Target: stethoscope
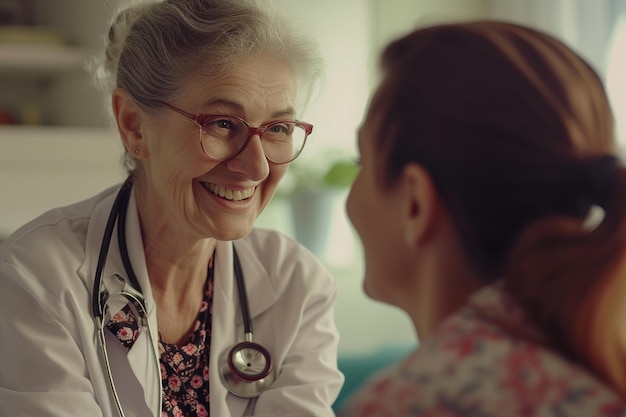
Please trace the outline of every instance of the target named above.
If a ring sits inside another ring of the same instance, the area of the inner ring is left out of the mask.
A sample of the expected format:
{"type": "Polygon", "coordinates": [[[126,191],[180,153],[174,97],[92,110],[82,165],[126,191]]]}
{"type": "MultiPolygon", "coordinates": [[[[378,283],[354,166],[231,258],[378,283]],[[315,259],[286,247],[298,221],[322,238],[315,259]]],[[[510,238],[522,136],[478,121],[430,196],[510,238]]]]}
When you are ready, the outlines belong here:
{"type": "MultiPolygon", "coordinates": [[[[107,221],[101,245],[95,274],[92,304],[93,312],[96,325],[97,341],[100,347],[103,365],[112,397],[120,416],[125,416],[114,380],[107,349],[105,334],[106,325],[111,318],[108,303],[112,296],[123,296],[142,327],[148,330],[149,340],[153,340],[148,318],[146,303],[129,257],[125,234],[126,214],[133,183],[132,175],[128,177],[120,189],[115,199],[107,221]],[[117,274],[115,276],[123,286],[120,291],[112,294],[103,286],[103,273],[116,221],[120,253],[127,279],[117,274]]],[[[221,354],[218,363],[220,380],[231,394],[244,398],[253,398],[258,396],[272,384],[276,376],[269,351],[260,344],[253,342],[253,331],[248,299],[241,264],[233,246],[234,264],[234,273],[237,286],[244,327],[245,341],[237,343],[221,354]]],[[[159,369],[158,351],[152,349],[156,369],[159,369]]]]}

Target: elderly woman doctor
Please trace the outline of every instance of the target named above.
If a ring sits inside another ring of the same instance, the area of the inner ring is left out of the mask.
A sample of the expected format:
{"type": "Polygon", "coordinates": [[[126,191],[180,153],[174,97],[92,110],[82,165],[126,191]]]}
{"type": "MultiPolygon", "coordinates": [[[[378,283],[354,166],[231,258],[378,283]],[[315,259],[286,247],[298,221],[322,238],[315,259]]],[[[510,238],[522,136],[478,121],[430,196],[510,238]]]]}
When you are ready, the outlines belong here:
{"type": "Polygon", "coordinates": [[[312,125],[296,120],[296,110],[317,72],[317,58],[278,16],[249,1],[172,0],[137,4],[121,12],[110,29],[102,74],[108,76],[114,116],[125,148],[130,175],[122,186],[115,186],[83,202],[50,211],[19,229],[0,249],[0,415],[13,416],[217,416],[268,415],[329,416],[343,379],[336,367],[337,334],[333,319],[335,284],[323,267],[301,246],[276,232],[252,228],[256,218],[271,198],[289,163],[301,152],[312,125]]]}

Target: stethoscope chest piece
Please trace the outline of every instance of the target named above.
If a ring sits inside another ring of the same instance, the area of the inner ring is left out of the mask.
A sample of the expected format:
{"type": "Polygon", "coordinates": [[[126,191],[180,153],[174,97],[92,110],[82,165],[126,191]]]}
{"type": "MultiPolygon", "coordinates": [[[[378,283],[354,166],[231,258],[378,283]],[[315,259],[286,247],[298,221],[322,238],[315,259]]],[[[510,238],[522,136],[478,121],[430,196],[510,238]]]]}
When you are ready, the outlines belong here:
{"type": "Polygon", "coordinates": [[[275,372],[272,365],[271,357],[269,351],[259,344],[250,341],[246,341],[237,344],[223,352],[219,360],[220,368],[219,372],[221,380],[231,393],[242,398],[253,398],[257,397],[271,385],[275,379],[275,372]]]}
{"type": "Polygon", "coordinates": [[[236,344],[223,352],[219,359],[219,375],[222,382],[231,394],[244,398],[256,398],[273,383],[276,377],[276,373],[272,363],[270,352],[264,347],[258,343],[253,342],[252,322],[242,269],[237,253],[233,247],[234,271],[242,313],[245,341],[236,344]]]}

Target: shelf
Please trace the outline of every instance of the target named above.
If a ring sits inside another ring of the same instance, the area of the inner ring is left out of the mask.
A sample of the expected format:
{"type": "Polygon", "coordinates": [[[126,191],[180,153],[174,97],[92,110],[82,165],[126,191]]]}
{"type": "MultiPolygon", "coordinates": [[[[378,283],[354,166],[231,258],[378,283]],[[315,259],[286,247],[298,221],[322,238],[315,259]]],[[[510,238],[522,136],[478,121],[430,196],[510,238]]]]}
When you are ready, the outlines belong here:
{"type": "MultiPolygon", "coordinates": [[[[0,146],[9,142],[26,142],[34,138],[46,138],[52,143],[58,140],[84,140],[87,136],[89,139],[94,138],[100,140],[105,140],[116,139],[119,137],[116,128],[112,126],[108,127],[92,127],[70,126],[49,126],[43,125],[39,126],[25,125],[0,125],[0,146]]],[[[0,152],[0,159],[3,157],[0,152]]]]}
{"type": "Polygon", "coordinates": [[[31,219],[51,208],[72,203],[91,196],[123,180],[126,174],[120,162],[123,148],[121,139],[116,131],[110,128],[0,126],[0,199],[0,237],[6,236],[31,219]]]}
{"type": "Polygon", "coordinates": [[[73,70],[82,70],[90,55],[84,50],[79,48],[57,45],[22,45],[0,44],[0,72],[18,72],[25,71],[39,73],[44,73],[73,70]]]}

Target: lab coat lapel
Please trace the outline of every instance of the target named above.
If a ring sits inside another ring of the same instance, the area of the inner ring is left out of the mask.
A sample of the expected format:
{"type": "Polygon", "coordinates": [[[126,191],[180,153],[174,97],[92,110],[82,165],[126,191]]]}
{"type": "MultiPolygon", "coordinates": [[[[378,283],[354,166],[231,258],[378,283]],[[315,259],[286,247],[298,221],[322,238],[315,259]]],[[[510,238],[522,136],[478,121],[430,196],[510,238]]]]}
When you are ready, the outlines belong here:
{"type": "Polygon", "coordinates": [[[235,324],[235,314],[237,306],[236,286],[234,281],[232,244],[228,242],[218,242],[216,249],[214,284],[211,332],[211,350],[209,367],[210,371],[211,403],[211,414],[225,415],[230,408],[232,416],[241,416],[245,408],[245,401],[236,401],[231,404],[227,403],[228,392],[224,387],[219,377],[220,361],[220,356],[234,344],[239,338],[243,338],[243,333],[239,336],[235,324]]]}
{"type": "MultiPolygon", "coordinates": [[[[220,362],[219,357],[226,351],[231,349],[234,344],[244,340],[243,320],[238,295],[233,266],[233,242],[218,242],[216,251],[212,325],[210,370],[211,368],[211,410],[227,412],[233,416],[241,416],[250,402],[228,394],[219,377],[220,362]]],[[[252,319],[276,302],[277,295],[265,269],[257,258],[258,255],[248,249],[246,245],[236,242],[235,245],[241,264],[249,298],[249,305],[252,319]]]]}
{"type": "Polygon", "coordinates": [[[144,395],[146,403],[150,408],[154,416],[161,415],[162,391],[159,359],[160,355],[158,345],[158,329],[156,307],[152,294],[147,268],[135,197],[135,188],[133,188],[127,212],[126,226],[126,234],[129,256],[146,302],[149,332],[145,326],[127,355],[132,369],[144,388],[144,395]],[[155,354],[148,354],[152,350],[155,354]]]}
{"type": "MultiPolygon", "coordinates": [[[[251,316],[253,319],[265,311],[277,301],[278,297],[274,284],[269,274],[264,265],[260,261],[259,257],[264,255],[256,252],[244,241],[235,242],[235,247],[240,259],[247,292],[251,316]]],[[[244,321],[240,311],[236,318],[238,325],[244,321]]]]}
{"type": "MultiPolygon", "coordinates": [[[[148,332],[145,327],[141,327],[140,333],[132,348],[128,352],[129,365],[143,389],[145,401],[154,416],[159,416],[161,407],[161,385],[159,364],[154,362],[158,356],[158,340],[156,310],[148,277],[135,199],[134,188],[128,204],[126,223],[126,236],[130,259],[140,284],[145,299],[148,316],[148,321],[152,331],[148,332]],[[147,354],[153,349],[157,356],[147,354]]],[[[89,228],[85,263],[81,267],[79,273],[92,287],[101,242],[105,227],[115,195],[114,193],[95,209],[89,228]]],[[[127,277],[120,255],[116,225],[112,236],[106,264],[103,273],[103,282],[112,294],[120,290],[123,284],[118,281],[115,275],[127,277]]],[[[121,297],[115,297],[109,305],[112,316],[126,304],[121,297]]]]}
{"type": "MultiPolygon", "coordinates": [[[[214,297],[213,334],[217,337],[227,334],[233,342],[243,340],[243,328],[239,329],[243,322],[241,310],[238,299],[238,292],[233,270],[232,242],[218,242],[216,252],[216,264],[214,290],[214,297]],[[233,333],[236,327],[238,333],[233,333]]],[[[236,241],[235,245],[241,264],[248,297],[250,312],[253,319],[273,305],[277,301],[278,296],[268,273],[258,258],[259,254],[255,253],[245,244],[236,241]]],[[[212,339],[212,345],[218,341],[212,339]]]]}

